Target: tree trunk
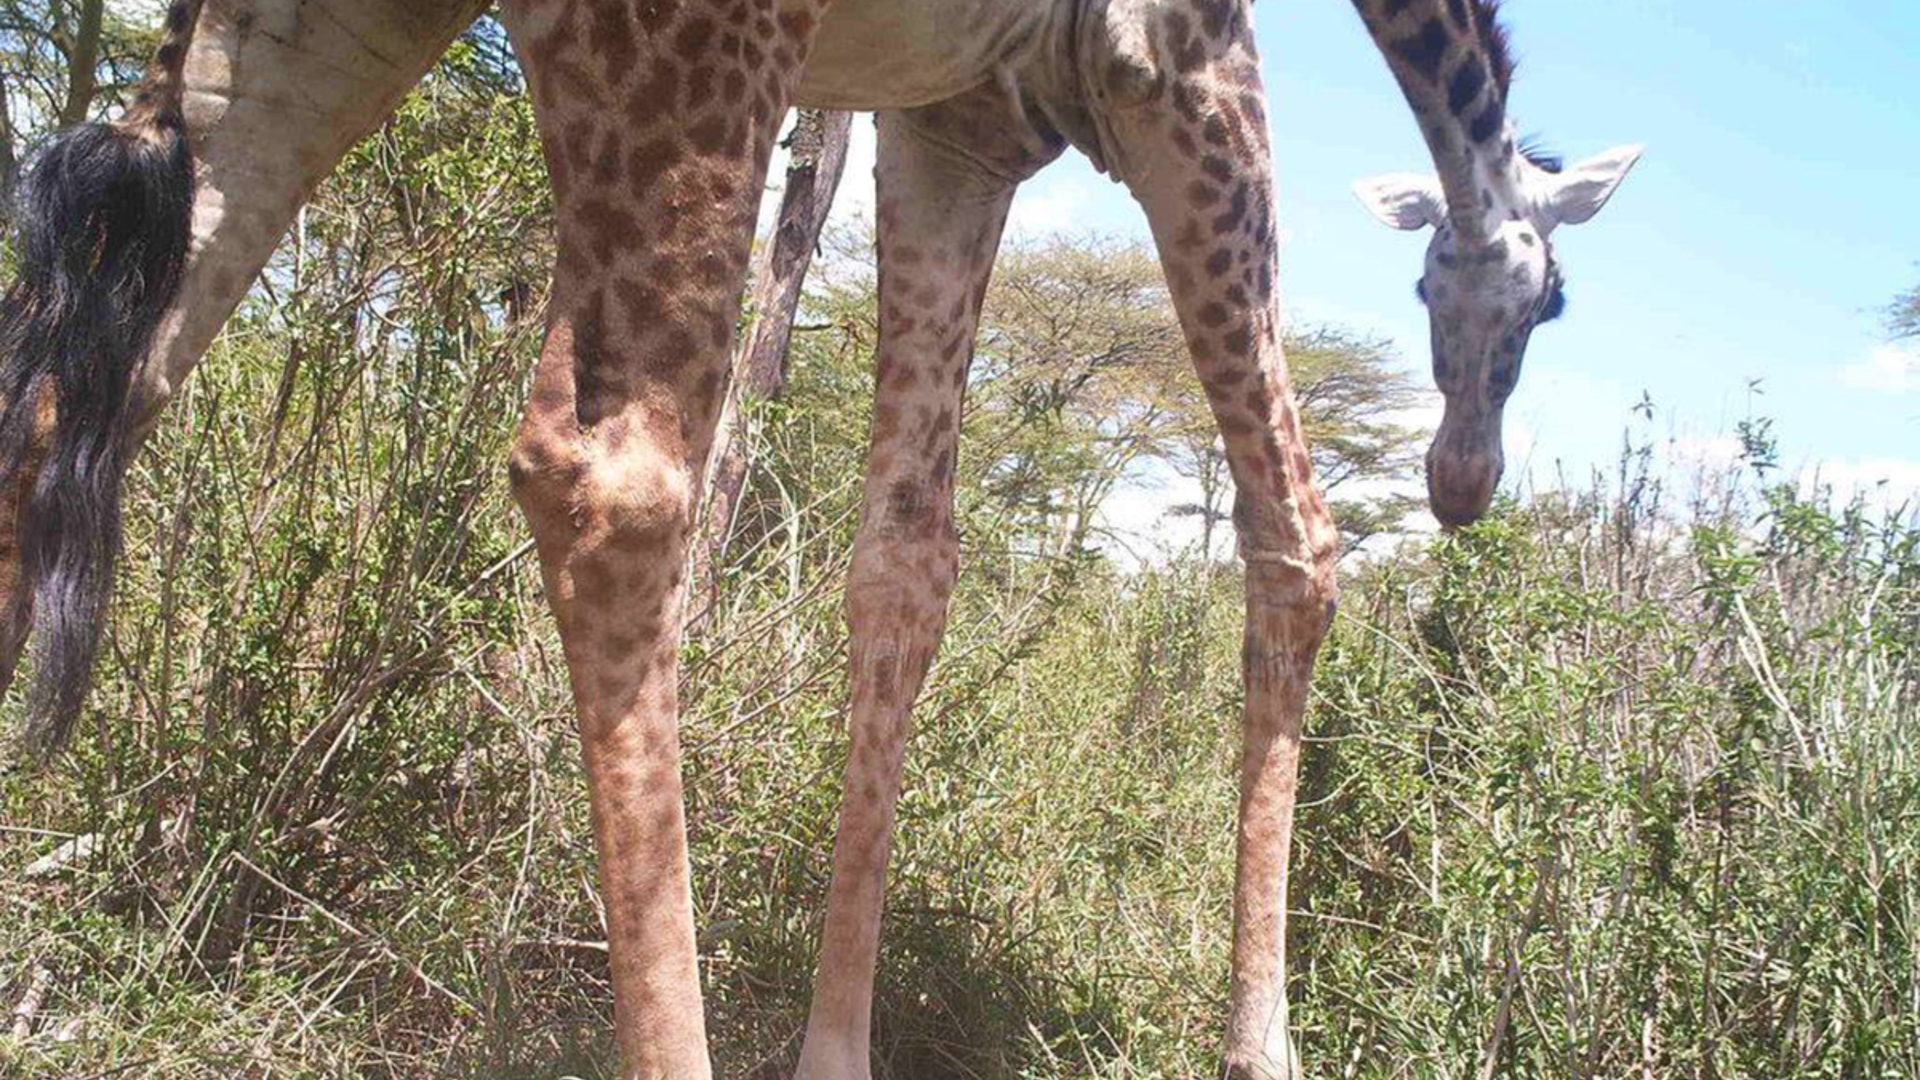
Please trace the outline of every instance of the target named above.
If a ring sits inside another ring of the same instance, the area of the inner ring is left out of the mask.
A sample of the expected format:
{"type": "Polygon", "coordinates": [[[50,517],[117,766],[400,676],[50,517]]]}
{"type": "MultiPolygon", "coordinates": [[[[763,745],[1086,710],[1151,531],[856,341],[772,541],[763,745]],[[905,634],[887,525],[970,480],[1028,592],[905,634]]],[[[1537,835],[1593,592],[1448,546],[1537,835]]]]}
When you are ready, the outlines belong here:
{"type": "Polygon", "coordinates": [[[16,135],[10,117],[11,102],[7,87],[7,78],[0,75],[0,230],[10,231],[14,189],[19,168],[16,135]]]}
{"type": "Polygon", "coordinates": [[[59,111],[58,123],[61,128],[84,122],[90,113],[97,85],[97,71],[100,60],[105,0],[80,0],[77,29],[72,41],[67,47],[69,65],[66,98],[59,111]]]}
{"type": "Polygon", "coordinates": [[[846,113],[803,109],[788,143],[791,153],[782,200],[773,235],[756,257],[749,300],[755,317],[735,356],[731,385],[717,428],[707,470],[704,517],[693,548],[692,583],[699,600],[689,606],[691,624],[702,621],[714,595],[716,569],[726,553],[750,462],[750,440],[744,430],[746,402],[778,398],[787,386],[787,353],[804,281],[844,170],[852,117],[846,113]]]}

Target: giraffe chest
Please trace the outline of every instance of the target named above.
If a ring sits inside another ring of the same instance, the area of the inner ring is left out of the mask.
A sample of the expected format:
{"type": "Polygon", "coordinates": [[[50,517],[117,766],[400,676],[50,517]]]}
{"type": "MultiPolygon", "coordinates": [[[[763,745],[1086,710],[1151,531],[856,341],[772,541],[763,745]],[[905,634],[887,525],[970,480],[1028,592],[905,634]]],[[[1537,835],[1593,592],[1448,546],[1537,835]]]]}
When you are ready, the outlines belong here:
{"type": "Polygon", "coordinates": [[[864,110],[911,107],[948,99],[983,82],[1000,68],[1023,66],[1049,43],[1058,26],[1057,13],[1068,5],[1058,0],[838,0],[822,24],[797,95],[798,103],[810,107],[864,110]]]}

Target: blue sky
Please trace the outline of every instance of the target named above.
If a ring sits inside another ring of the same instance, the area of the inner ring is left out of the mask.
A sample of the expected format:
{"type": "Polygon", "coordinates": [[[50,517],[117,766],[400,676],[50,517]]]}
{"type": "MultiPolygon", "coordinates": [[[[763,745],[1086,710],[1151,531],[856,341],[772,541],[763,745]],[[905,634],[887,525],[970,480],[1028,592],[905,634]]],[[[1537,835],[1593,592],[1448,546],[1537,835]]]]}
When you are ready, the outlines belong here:
{"type": "MultiPolygon", "coordinates": [[[[1530,472],[1538,482],[1560,468],[1577,479],[1616,457],[1632,406],[1645,392],[1660,409],[1648,434],[1672,440],[1679,457],[1725,458],[1734,424],[1752,409],[1775,418],[1786,463],[1853,484],[1888,477],[1903,491],[1920,491],[1920,352],[1889,347],[1879,313],[1895,293],[1920,282],[1920,9],[1916,0],[1507,0],[1507,17],[1521,62],[1509,109],[1521,127],[1573,159],[1625,141],[1647,144],[1647,156],[1610,206],[1595,222],[1555,234],[1569,277],[1569,315],[1536,335],[1507,423],[1510,483],[1530,472]],[[1750,402],[1748,382],[1757,378],[1764,395],[1750,402]]],[[[1350,6],[1341,0],[1268,0],[1255,8],[1274,131],[1283,237],[1282,280],[1290,316],[1387,336],[1426,384],[1426,319],[1412,294],[1425,239],[1380,227],[1351,198],[1350,182],[1367,174],[1429,168],[1424,145],[1396,87],[1350,6]]],[[[1033,180],[1017,199],[1013,225],[1018,232],[1087,231],[1147,238],[1143,219],[1123,190],[1072,157],[1033,180]]]]}

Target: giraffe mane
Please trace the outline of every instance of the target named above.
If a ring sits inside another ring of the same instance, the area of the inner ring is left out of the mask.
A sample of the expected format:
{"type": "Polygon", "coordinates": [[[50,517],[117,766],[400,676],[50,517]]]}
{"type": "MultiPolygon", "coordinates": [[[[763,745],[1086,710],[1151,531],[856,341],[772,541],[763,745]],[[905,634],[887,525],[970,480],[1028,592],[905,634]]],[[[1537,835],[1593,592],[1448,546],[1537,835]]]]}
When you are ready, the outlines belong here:
{"type": "MultiPolygon", "coordinates": [[[[1504,101],[1515,67],[1510,40],[1506,27],[1498,21],[1500,0],[1474,0],[1474,21],[1504,101]]],[[[1546,145],[1539,135],[1533,135],[1521,140],[1518,148],[1521,156],[1533,166],[1549,174],[1560,174],[1565,166],[1564,158],[1546,145]]],[[[1552,282],[1547,300],[1535,324],[1542,325],[1561,319],[1567,308],[1566,286],[1564,273],[1556,262],[1552,266],[1552,282]]],[[[1423,305],[1426,299],[1423,288],[1418,291],[1423,305]]]]}
{"type": "Polygon", "coordinates": [[[1502,99],[1506,99],[1516,65],[1507,28],[1500,20],[1500,0],[1472,0],[1473,24],[1491,68],[1502,99]]]}

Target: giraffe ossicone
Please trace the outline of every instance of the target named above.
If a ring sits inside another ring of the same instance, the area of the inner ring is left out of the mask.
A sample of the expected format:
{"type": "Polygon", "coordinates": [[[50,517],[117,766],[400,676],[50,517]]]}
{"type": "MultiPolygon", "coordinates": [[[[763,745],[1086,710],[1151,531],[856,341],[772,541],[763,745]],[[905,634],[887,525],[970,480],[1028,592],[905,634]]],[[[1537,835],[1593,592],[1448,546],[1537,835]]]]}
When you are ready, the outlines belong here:
{"type": "MultiPolygon", "coordinates": [[[[1014,190],[1071,146],[1116,175],[1145,209],[1194,365],[1226,447],[1246,579],[1241,785],[1224,1071],[1256,1080],[1296,1077],[1286,998],[1286,884],[1301,736],[1311,671],[1335,609],[1338,537],[1310,464],[1281,349],[1271,152],[1249,0],[508,0],[501,12],[527,78],[556,204],[558,250],[545,340],[509,465],[511,488],[532,529],[574,696],[608,927],[616,1038],[628,1077],[698,1080],[711,1076],[697,965],[677,723],[678,649],[690,522],[725,388],[753,226],[775,134],[792,104],[878,111],[880,322],[869,470],[849,580],[850,746],[814,995],[797,1068],[801,1080],[868,1080],[874,971],[909,714],[940,641],[960,556],[953,526],[955,456],[980,307],[1014,190]]],[[[0,308],[0,494],[0,674],[5,682],[38,608],[42,625],[29,731],[56,748],[80,707],[116,553],[119,480],[129,457],[245,293],[309,193],[483,10],[486,0],[174,0],[150,76],[124,118],[57,137],[27,176],[22,272],[0,308]]],[[[1353,0],[1427,136],[1437,175],[1369,187],[1372,204],[1393,225],[1435,228],[1424,279],[1447,414],[1429,464],[1435,513],[1452,522],[1479,515],[1497,477],[1498,418],[1529,335],[1559,294],[1547,223],[1584,221],[1603,205],[1636,156],[1622,151],[1546,180],[1531,175],[1504,116],[1511,66],[1492,0],[1353,0]]]]}

